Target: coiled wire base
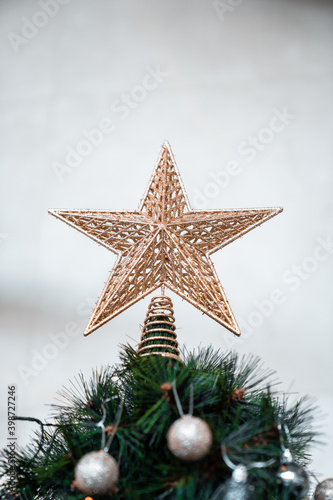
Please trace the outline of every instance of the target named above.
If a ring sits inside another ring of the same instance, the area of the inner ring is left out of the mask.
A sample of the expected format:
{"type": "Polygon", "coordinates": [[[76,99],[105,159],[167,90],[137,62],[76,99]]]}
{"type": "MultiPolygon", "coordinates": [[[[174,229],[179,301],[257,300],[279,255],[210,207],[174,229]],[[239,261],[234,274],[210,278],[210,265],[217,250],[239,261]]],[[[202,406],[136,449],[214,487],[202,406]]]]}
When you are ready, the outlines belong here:
{"type": "Polygon", "coordinates": [[[179,352],[177,339],[173,306],[171,299],[163,294],[152,298],[146,316],[140,342],[137,352],[143,356],[154,355],[159,355],[181,361],[179,357],[179,352]]]}

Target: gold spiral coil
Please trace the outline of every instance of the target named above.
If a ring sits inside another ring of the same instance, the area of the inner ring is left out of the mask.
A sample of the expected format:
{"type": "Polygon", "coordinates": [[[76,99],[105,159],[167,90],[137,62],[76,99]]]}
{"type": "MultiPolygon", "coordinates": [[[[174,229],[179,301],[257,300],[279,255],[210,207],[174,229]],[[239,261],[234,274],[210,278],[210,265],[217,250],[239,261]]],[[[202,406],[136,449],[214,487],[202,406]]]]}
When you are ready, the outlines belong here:
{"type": "Polygon", "coordinates": [[[149,305],[142,332],[141,338],[138,349],[138,353],[143,356],[154,355],[159,355],[180,361],[179,354],[174,315],[173,306],[171,299],[163,294],[158,296],[153,297],[149,305]]]}

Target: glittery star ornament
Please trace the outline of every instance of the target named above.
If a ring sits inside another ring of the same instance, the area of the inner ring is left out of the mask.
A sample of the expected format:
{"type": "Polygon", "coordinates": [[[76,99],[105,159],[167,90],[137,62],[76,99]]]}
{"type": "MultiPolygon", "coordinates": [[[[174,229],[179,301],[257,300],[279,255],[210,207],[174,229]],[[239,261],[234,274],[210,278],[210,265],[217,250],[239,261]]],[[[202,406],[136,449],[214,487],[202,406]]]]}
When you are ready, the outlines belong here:
{"type": "Polygon", "coordinates": [[[235,334],[240,336],[240,331],[215,270],[210,255],[279,213],[281,208],[228,209],[222,210],[196,211],[191,209],[173,156],[169,144],[165,142],[145,194],[137,211],[75,210],[49,210],[51,214],[60,219],[118,255],[118,259],[103,290],[83,335],[88,335],[141,299],[163,285],[171,290],[235,334]]]}

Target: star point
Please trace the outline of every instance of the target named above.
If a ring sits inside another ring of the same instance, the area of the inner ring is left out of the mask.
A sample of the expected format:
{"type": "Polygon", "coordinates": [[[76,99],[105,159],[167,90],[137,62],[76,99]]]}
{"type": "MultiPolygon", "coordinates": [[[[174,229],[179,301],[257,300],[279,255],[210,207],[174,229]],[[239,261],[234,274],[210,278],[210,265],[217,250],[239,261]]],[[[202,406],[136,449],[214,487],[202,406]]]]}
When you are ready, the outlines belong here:
{"type": "Polygon", "coordinates": [[[84,335],[88,335],[137,302],[163,285],[171,290],[225,327],[239,337],[240,331],[214,267],[210,255],[281,212],[281,208],[234,209],[197,211],[191,209],[184,187],[169,144],[166,140],[162,147],[158,160],[143,198],[137,211],[77,210],[62,210],[50,209],[49,213],[71,226],[118,255],[117,259],[85,330],[84,335]]]}

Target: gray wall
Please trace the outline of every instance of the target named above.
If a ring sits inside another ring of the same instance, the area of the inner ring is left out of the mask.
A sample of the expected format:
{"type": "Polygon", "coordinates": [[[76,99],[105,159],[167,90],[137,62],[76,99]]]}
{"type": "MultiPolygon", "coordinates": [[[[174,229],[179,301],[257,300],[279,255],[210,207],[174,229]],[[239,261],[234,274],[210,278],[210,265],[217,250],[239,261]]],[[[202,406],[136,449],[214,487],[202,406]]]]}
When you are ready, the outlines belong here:
{"type": "MultiPolygon", "coordinates": [[[[18,414],[45,418],[51,411],[44,405],[55,401],[56,391],[81,370],[89,375],[91,368],[118,361],[118,344],[137,341],[150,298],[145,299],[87,338],[82,338],[83,327],[115,261],[113,254],[47,214],[48,208],[136,209],[147,184],[163,141],[169,139],[192,206],[199,209],[283,206],[285,212],[214,255],[213,260],[233,310],[243,329],[243,338],[235,339],[230,333],[173,294],[179,340],[191,349],[201,344],[260,355],[266,365],[276,370],[282,382],[280,390],[315,396],[322,410],[330,415],[325,421],[328,447],[314,450],[313,468],[324,477],[333,476],[332,305],[333,236],[332,231],[332,3],[321,1],[225,0],[226,7],[212,1],[100,0],[1,0],[1,149],[2,155],[0,233],[1,355],[2,429],[5,425],[6,388],[10,382],[18,385],[18,414]],[[112,129],[102,133],[100,142],[85,149],[81,141],[102,123],[112,129]],[[276,289],[280,291],[279,304],[271,301],[276,289]],[[230,162],[236,162],[237,168],[230,175],[230,162]],[[73,149],[82,152],[73,158],[73,149]]],[[[32,429],[30,425],[19,424],[19,440],[23,445],[32,429]]]]}

